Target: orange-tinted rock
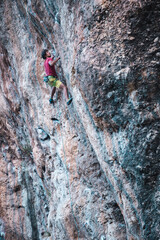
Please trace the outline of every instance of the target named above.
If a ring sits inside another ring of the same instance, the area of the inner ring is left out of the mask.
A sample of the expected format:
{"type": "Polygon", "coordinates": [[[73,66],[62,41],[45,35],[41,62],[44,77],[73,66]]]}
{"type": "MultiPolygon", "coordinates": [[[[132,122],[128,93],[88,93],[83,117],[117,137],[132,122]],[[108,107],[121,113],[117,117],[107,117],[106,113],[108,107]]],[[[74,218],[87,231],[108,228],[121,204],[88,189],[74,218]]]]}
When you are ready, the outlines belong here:
{"type": "Polygon", "coordinates": [[[160,2],[151,0],[147,1],[105,1],[101,0],[87,1],[58,0],[52,1],[21,1],[17,0],[13,1],[6,0],[0,3],[0,13],[1,19],[0,32],[0,161],[0,239],[15,240],[64,239],[68,240],[83,239],[117,240],[134,239],[159,239],[158,210],[159,193],[158,188],[159,158],[159,84],[159,18],[160,2]],[[60,60],[56,65],[57,72],[62,82],[66,84],[73,97],[73,103],[68,107],[61,93],[56,93],[53,106],[49,105],[50,89],[43,81],[44,71],[40,51],[44,48],[49,48],[56,56],[60,56],[60,60]]]}

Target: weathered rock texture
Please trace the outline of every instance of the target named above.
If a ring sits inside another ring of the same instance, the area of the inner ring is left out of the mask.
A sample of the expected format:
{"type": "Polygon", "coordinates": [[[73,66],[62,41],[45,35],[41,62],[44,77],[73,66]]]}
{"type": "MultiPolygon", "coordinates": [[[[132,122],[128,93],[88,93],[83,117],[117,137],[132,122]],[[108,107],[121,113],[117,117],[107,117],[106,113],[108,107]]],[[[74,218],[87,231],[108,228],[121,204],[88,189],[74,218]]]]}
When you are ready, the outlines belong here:
{"type": "Polygon", "coordinates": [[[159,96],[160,32],[160,0],[113,0],[74,1],[70,0],[13,0],[0,1],[0,135],[0,239],[15,240],[65,239],[70,240],[80,239],[121,240],[155,240],[159,240],[158,209],[160,198],[159,189],[159,166],[160,148],[159,121],[160,115],[159,96]],[[73,97],[73,103],[68,108],[61,93],[56,94],[54,107],[48,104],[50,89],[43,81],[44,71],[40,51],[44,48],[48,48],[61,59],[57,65],[57,71],[60,78],[68,87],[73,97]],[[54,117],[60,121],[50,120],[54,117]]]}

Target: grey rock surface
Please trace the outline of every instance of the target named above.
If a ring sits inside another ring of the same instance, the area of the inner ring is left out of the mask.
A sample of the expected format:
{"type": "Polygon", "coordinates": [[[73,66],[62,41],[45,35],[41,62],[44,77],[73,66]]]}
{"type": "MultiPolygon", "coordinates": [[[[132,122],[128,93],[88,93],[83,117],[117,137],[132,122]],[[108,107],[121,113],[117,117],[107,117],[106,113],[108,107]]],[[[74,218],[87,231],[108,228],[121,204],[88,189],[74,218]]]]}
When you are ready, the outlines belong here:
{"type": "Polygon", "coordinates": [[[159,30],[160,22],[160,0],[141,1],[135,0],[106,1],[102,0],[86,1],[49,0],[13,1],[6,0],[0,2],[0,117],[0,229],[5,235],[5,240],[52,240],[101,239],[114,240],[160,240],[159,212],[160,192],[159,186],[160,158],[160,120],[160,91],[159,58],[160,36],[159,30]],[[43,81],[44,72],[41,51],[45,48],[49,48],[55,57],[60,56],[60,60],[56,65],[56,70],[61,81],[66,84],[73,98],[72,104],[67,106],[64,97],[60,91],[56,93],[53,106],[48,103],[50,96],[50,88],[43,81]]]}

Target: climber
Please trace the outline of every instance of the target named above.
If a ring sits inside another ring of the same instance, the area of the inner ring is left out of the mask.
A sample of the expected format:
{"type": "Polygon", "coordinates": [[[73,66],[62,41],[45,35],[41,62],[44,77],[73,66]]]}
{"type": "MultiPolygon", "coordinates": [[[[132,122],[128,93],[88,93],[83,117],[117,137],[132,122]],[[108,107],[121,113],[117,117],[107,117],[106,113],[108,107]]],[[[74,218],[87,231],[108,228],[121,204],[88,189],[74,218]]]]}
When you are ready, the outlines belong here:
{"type": "Polygon", "coordinates": [[[50,103],[53,103],[53,97],[56,91],[56,88],[62,89],[64,93],[65,97],[67,101],[67,105],[68,105],[72,102],[72,98],[73,97],[69,98],[67,88],[58,78],[57,74],[55,70],[55,66],[54,66],[60,58],[58,58],[54,60],[53,61],[54,57],[55,56],[51,57],[51,53],[46,49],[44,49],[41,55],[44,60],[45,60],[44,65],[45,71],[46,73],[46,77],[44,79],[49,85],[49,86],[53,87],[51,93],[51,98],[49,100],[50,103]]]}

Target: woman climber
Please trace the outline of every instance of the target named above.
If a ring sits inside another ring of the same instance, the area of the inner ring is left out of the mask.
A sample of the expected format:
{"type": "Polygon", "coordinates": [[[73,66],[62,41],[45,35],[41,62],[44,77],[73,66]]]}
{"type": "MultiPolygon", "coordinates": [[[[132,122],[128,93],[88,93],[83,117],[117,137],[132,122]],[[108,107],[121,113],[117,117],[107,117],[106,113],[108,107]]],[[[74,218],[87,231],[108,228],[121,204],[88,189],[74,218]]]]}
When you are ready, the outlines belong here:
{"type": "Polygon", "coordinates": [[[50,103],[53,103],[53,98],[55,91],[56,93],[56,88],[62,89],[64,93],[65,97],[67,101],[67,105],[68,105],[72,102],[72,98],[73,97],[69,98],[67,88],[58,78],[55,68],[55,66],[54,66],[60,58],[58,58],[55,60],[52,59],[55,57],[51,57],[51,53],[46,49],[44,49],[41,54],[43,59],[45,60],[44,65],[45,70],[46,74],[46,77],[44,79],[52,88],[51,94],[51,98],[49,100],[50,103]]]}

